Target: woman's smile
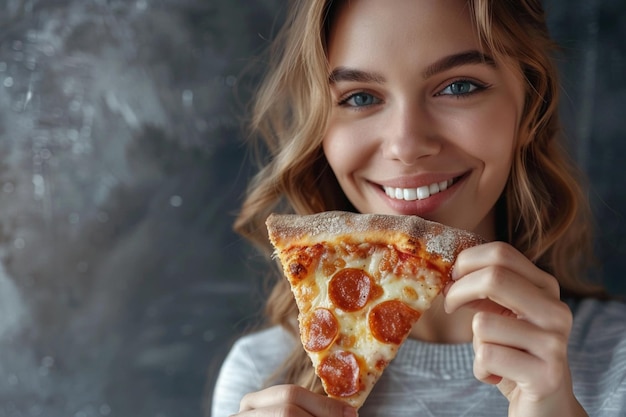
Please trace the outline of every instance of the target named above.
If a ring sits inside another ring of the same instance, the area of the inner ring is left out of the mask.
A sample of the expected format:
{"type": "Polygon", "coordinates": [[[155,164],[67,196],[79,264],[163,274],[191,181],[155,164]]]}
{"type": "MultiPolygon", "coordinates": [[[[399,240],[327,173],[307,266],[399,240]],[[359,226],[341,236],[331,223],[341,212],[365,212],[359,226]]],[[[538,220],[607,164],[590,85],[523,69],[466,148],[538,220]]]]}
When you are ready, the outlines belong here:
{"type": "MultiPolygon", "coordinates": [[[[432,175],[421,177],[423,179],[408,178],[404,178],[371,183],[372,188],[386,207],[390,209],[392,213],[411,215],[418,215],[425,218],[432,217],[434,212],[438,210],[450,200],[457,191],[460,185],[469,174],[465,173],[457,175],[447,175],[447,179],[442,179],[441,175],[432,175]],[[424,180],[429,177],[438,179],[432,180],[424,180]]],[[[380,210],[386,212],[390,210],[380,210]]]]}

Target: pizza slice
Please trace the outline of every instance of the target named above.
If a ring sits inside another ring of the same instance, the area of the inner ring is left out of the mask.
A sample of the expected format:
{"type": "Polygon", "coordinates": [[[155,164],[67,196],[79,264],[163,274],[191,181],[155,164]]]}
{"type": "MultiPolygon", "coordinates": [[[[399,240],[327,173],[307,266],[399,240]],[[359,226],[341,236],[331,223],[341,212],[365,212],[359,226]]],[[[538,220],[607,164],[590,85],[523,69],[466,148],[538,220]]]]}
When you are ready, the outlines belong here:
{"type": "Polygon", "coordinates": [[[482,242],[476,235],[422,219],[416,216],[401,216],[366,214],[332,211],[311,215],[270,215],[266,222],[270,238],[299,308],[298,320],[302,345],[309,356],[327,394],[344,401],[354,407],[360,407],[389,363],[396,355],[399,347],[407,338],[414,324],[427,309],[449,280],[450,271],[459,251],[482,242]]]}

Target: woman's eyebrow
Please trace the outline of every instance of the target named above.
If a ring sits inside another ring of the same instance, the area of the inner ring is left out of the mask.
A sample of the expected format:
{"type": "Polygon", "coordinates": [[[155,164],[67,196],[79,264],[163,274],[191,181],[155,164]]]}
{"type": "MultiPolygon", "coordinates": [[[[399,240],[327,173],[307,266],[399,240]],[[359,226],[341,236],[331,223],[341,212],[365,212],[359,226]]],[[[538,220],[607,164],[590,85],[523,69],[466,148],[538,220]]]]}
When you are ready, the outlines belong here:
{"type": "Polygon", "coordinates": [[[385,80],[383,76],[377,73],[364,71],[345,67],[337,67],[330,73],[329,78],[329,82],[331,85],[342,81],[347,82],[358,82],[369,83],[371,82],[381,84],[385,82],[385,80]]]}
{"type": "MultiPolygon", "coordinates": [[[[484,64],[495,68],[496,64],[493,58],[476,50],[471,50],[447,56],[428,66],[422,73],[422,77],[426,79],[434,75],[459,66],[475,64],[484,64]]],[[[334,69],[329,76],[329,82],[331,85],[339,82],[358,82],[369,83],[371,82],[381,84],[385,82],[385,78],[378,73],[340,66],[334,69]]]]}
{"type": "Polygon", "coordinates": [[[476,50],[471,50],[447,56],[428,66],[422,73],[423,78],[426,79],[434,75],[459,66],[475,64],[484,64],[496,68],[496,61],[491,57],[476,50]]]}

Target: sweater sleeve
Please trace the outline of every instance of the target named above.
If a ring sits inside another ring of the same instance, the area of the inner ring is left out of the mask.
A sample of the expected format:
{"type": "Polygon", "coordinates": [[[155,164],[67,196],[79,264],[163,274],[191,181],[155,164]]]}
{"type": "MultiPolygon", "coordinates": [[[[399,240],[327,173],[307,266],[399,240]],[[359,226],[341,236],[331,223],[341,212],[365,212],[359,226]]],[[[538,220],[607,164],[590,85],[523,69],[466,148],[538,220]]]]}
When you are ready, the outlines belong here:
{"type": "Polygon", "coordinates": [[[212,400],[211,417],[227,417],[238,412],[241,399],[245,394],[262,389],[266,381],[275,371],[293,348],[293,339],[279,327],[275,327],[243,337],[236,342],[222,364],[215,386],[212,400]]]}

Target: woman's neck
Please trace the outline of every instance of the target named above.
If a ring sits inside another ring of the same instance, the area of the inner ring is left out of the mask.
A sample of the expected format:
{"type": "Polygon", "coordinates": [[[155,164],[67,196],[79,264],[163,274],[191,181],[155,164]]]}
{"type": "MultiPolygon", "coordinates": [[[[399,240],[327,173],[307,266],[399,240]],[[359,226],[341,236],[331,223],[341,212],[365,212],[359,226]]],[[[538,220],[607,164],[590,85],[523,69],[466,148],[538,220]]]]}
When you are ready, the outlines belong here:
{"type": "Polygon", "coordinates": [[[444,312],[444,300],[443,296],[439,296],[434,300],[430,309],[426,311],[414,326],[409,336],[411,338],[431,343],[451,344],[468,343],[472,341],[472,336],[471,323],[473,316],[472,311],[467,309],[461,309],[451,314],[444,312]]]}

